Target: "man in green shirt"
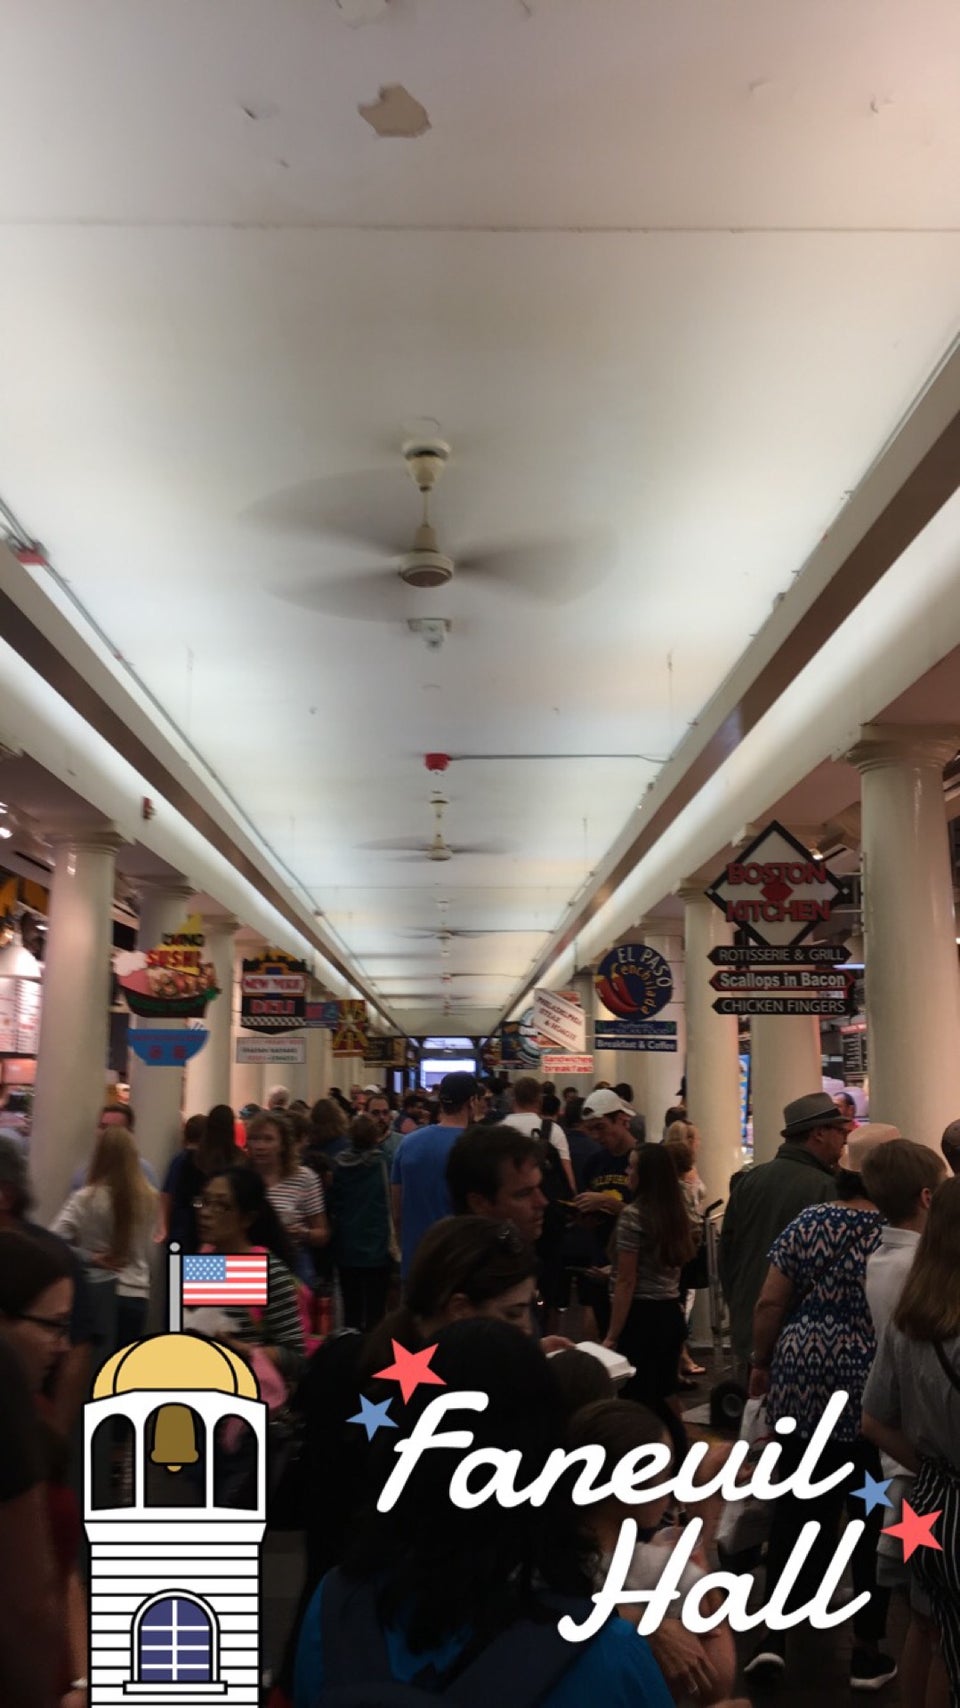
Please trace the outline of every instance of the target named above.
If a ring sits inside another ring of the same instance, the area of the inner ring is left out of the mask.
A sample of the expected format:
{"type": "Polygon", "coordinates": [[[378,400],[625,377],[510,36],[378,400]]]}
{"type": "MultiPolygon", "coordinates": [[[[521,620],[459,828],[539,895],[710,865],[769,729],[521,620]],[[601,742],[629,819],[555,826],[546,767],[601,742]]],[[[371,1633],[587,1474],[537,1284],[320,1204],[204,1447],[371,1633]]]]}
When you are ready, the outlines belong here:
{"type": "Polygon", "coordinates": [[[750,1364],[753,1314],[768,1268],[768,1252],[775,1239],[804,1208],[836,1197],[834,1174],[851,1124],[825,1091],[804,1096],[785,1106],[783,1143],[773,1160],[750,1169],[734,1181],[723,1222],[719,1252],[720,1277],[729,1312],[733,1355],[739,1366],[750,1364]]]}

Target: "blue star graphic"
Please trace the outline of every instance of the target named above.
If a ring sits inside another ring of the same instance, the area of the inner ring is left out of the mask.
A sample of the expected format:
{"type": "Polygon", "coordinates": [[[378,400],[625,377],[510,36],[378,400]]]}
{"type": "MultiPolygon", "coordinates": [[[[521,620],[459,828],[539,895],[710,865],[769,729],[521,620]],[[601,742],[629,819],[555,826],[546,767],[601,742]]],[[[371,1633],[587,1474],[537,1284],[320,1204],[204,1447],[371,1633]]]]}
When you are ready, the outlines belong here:
{"type": "Polygon", "coordinates": [[[385,1427],[397,1429],[398,1425],[389,1415],[390,1399],[378,1404],[374,1404],[362,1395],[360,1402],[361,1411],[347,1421],[358,1424],[366,1429],[368,1443],[381,1428],[385,1427]]]}
{"type": "Polygon", "coordinates": [[[852,1492],[852,1498],[862,1499],[866,1507],[866,1514],[869,1515],[878,1506],[894,1509],[894,1503],[889,1499],[888,1494],[891,1478],[879,1482],[868,1471],[865,1475],[864,1487],[852,1492]]]}

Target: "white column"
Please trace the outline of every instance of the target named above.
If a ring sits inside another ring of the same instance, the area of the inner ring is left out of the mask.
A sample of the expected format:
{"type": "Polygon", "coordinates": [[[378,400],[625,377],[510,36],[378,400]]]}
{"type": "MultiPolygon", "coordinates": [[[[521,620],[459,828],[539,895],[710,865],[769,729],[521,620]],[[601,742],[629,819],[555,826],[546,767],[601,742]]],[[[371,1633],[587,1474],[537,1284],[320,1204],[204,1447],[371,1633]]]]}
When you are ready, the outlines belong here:
{"type": "Polygon", "coordinates": [[[648,1141],[659,1141],[662,1136],[664,1117],[668,1108],[677,1103],[686,1050],[685,969],[682,923],[678,920],[674,925],[669,919],[652,919],[641,923],[644,943],[669,963],[673,981],[673,998],[654,1019],[658,1021],[675,1023],[677,1027],[677,1053],[647,1052],[636,1059],[645,1062],[645,1101],[643,1106],[647,1124],[648,1141]]]}
{"type": "MultiPolygon", "coordinates": [[[[311,1108],[317,1100],[326,1097],[331,1084],[331,1033],[324,1028],[309,1028],[305,1034],[306,1042],[306,1086],[305,1097],[311,1108]]],[[[317,989],[310,997],[311,1001],[323,1001],[322,993],[317,989]]]]}
{"type": "Polygon", "coordinates": [[[594,1053],[595,1071],[588,1076],[570,1076],[557,1083],[557,1094],[561,1095],[564,1085],[569,1084],[576,1086],[580,1096],[587,1096],[597,1079],[606,1078],[613,1083],[616,1076],[614,1070],[615,1064],[613,1052],[596,1053],[593,1044],[593,1033],[599,1005],[595,990],[593,970],[588,967],[576,973],[570,987],[578,992],[586,1021],[586,1053],[594,1053]]]}
{"type": "Polygon", "coordinates": [[[712,1005],[716,995],[709,984],[713,968],[707,957],[711,949],[732,941],[732,931],[701,886],[690,883],[678,892],[684,905],[687,1106],[690,1119],[699,1129],[702,1137],[699,1166],[709,1201],[729,1199],[729,1181],[743,1163],[740,1113],[738,1034],[736,1018],[715,1014],[712,1005]]]}
{"type": "MultiPolygon", "coordinates": [[[[183,1067],[157,1067],[142,1062],[131,1051],[130,1072],[130,1101],[135,1113],[137,1148],[162,1179],[171,1158],[180,1145],[184,1076],[183,1067]]],[[[173,877],[141,880],[138,886],[141,900],[137,947],[145,951],[157,946],[165,933],[177,931],[189,912],[188,903],[194,891],[181,879],[173,877]]],[[[181,1020],[135,1019],[131,1021],[132,1028],[181,1028],[185,1023],[181,1020]]]]}
{"type": "Polygon", "coordinates": [[[231,1007],[231,1095],[229,1101],[236,1112],[249,1103],[261,1104],[262,1080],[262,1068],[257,1064],[236,1062],[238,1040],[254,1039],[255,1034],[241,1029],[240,1022],[242,999],[242,964],[244,955],[253,958],[253,951],[249,944],[235,944],[231,1007]]]}
{"type": "Polygon", "coordinates": [[[232,1011],[234,976],[234,938],[239,925],[235,919],[221,916],[205,916],[203,922],[205,943],[204,956],[215,968],[220,993],[208,1006],[204,1022],[209,1035],[203,1048],[187,1065],[184,1099],[184,1110],[187,1115],[205,1114],[217,1104],[230,1104],[233,1047],[232,1038],[232,1011]]]}
{"type": "MultiPolygon", "coordinates": [[[[289,1093],[290,1101],[307,1100],[308,1077],[306,1060],[302,1063],[266,1064],[262,1069],[260,1102],[265,1106],[270,1092],[273,1088],[283,1086],[289,1093]]],[[[305,1041],[308,1035],[305,1031],[277,1034],[277,1037],[286,1040],[298,1040],[304,1044],[304,1053],[306,1057],[306,1046],[305,1041]]]]}
{"type": "Polygon", "coordinates": [[[942,782],[943,767],[960,747],[960,733],[952,728],[866,726],[849,757],[861,772],[862,846],[868,1070],[871,1119],[896,1124],[906,1136],[938,1150],[943,1128],[960,1116],[960,996],[954,900],[942,782]]]}
{"type": "Polygon", "coordinates": [[[817,1016],[753,1016],[751,1020],[751,1078],[753,1122],[754,1164],[772,1160],[782,1142],[783,1110],[787,1103],[822,1089],[822,1058],[820,1024],[817,1016]]]}
{"type": "Polygon", "coordinates": [[[87,827],[72,835],[57,835],[52,839],[55,853],[43,981],[42,1009],[30,1152],[30,1168],[39,1219],[46,1224],[60,1211],[76,1168],[89,1161],[97,1129],[97,1116],[106,1096],[112,933],[116,851],[125,841],[111,826],[99,831],[87,827]]]}

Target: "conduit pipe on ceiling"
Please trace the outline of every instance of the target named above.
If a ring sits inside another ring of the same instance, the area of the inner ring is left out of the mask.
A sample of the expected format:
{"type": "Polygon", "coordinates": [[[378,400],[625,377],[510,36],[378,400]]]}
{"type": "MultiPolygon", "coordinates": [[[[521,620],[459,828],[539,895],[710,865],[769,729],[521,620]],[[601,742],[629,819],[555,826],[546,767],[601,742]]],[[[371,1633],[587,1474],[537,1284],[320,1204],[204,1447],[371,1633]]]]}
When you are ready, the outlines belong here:
{"type": "MultiPolygon", "coordinates": [[[[745,824],[762,822],[775,804],[826,759],[844,757],[864,725],[881,718],[885,710],[960,644],[960,494],[949,501],[712,776],[579,935],[574,948],[577,967],[592,965],[648,912],[738,840],[745,824]]],[[[552,989],[570,979],[570,949],[542,981],[552,989]]],[[[530,987],[510,1010],[515,1016],[525,1008],[530,987]]]]}

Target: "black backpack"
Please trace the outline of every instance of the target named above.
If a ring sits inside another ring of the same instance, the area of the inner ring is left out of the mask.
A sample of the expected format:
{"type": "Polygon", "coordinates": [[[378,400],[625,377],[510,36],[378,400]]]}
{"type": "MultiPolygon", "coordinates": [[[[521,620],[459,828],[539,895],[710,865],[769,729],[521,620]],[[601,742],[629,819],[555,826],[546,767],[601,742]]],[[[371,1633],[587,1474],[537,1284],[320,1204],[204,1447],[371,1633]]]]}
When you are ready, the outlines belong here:
{"type": "Polygon", "coordinates": [[[565,1611],[582,1623],[594,1608],[590,1599],[544,1595],[541,1603],[552,1615],[543,1621],[519,1619],[463,1664],[462,1659],[438,1676],[431,1666],[418,1676],[419,1682],[404,1683],[394,1680],[376,1606],[378,1585],[349,1582],[337,1568],[324,1579],[322,1606],[322,1643],[324,1684],[317,1708],[424,1708],[428,1699],[439,1700],[450,1708],[491,1708],[491,1704],[504,1699],[504,1681],[510,1682],[509,1708],[536,1708],[590,1645],[570,1643],[559,1635],[556,1622],[565,1611]],[[362,1681],[356,1678],[362,1656],[362,1681]]]}

